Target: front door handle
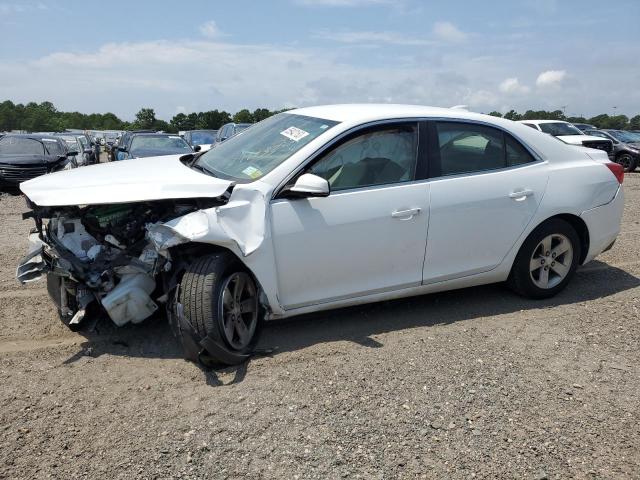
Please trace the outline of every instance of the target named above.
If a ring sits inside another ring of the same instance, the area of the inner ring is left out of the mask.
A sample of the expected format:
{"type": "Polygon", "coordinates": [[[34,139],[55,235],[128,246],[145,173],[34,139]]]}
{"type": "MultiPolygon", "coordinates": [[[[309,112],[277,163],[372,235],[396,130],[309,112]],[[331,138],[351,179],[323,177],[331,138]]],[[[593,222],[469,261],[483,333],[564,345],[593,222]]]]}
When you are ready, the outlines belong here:
{"type": "Polygon", "coordinates": [[[533,195],[534,191],[530,189],[525,189],[523,190],[511,192],[508,197],[517,201],[522,201],[526,199],[528,197],[533,195]]]}
{"type": "Polygon", "coordinates": [[[393,218],[408,219],[409,219],[417,215],[421,212],[421,208],[411,208],[413,209],[403,210],[399,210],[393,211],[391,215],[393,218]]]}

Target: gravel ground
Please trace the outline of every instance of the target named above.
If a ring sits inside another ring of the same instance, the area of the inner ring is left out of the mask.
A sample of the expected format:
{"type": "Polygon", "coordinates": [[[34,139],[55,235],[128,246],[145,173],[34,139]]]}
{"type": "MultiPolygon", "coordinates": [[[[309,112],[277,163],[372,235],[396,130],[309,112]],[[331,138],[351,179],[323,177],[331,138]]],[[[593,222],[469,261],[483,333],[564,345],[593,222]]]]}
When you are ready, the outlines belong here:
{"type": "Polygon", "coordinates": [[[30,223],[19,218],[25,203],[20,197],[0,196],[0,478],[324,478],[603,478],[640,478],[640,430],[639,325],[640,223],[634,207],[640,200],[640,175],[628,175],[625,182],[627,199],[623,231],[614,249],[579,271],[569,288],[555,299],[535,302],[518,298],[499,284],[306,316],[267,325],[260,346],[275,349],[270,356],[258,357],[239,367],[207,372],[184,360],[164,321],[158,317],[138,326],[120,329],[101,321],[92,334],[76,335],[59,324],[42,282],[22,289],[14,279],[14,267],[25,251],[30,223]]]}

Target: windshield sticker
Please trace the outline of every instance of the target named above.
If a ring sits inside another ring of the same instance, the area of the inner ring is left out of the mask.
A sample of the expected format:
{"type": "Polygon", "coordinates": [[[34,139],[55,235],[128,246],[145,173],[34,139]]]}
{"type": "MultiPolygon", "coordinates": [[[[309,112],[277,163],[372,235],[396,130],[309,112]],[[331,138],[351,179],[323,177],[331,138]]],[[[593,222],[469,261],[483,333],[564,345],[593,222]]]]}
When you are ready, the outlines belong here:
{"type": "Polygon", "coordinates": [[[258,169],[252,166],[250,166],[246,168],[241,172],[243,173],[249,177],[253,179],[257,178],[261,176],[262,176],[262,172],[258,169]]]}
{"type": "Polygon", "coordinates": [[[183,137],[178,136],[169,136],[169,138],[175,139],[179,139],[183,137]]]}
{"type": "Polygon", "coordinates": [[[296,127],[292,126],[280,133],[282,135],[292,140],[297,142],[303,138],[309,135],[309,132],[307,132],[296,127]]]}
{"type": "Polygon", "coordinates": [[[330,125],[322,125],[320,128],[320,129],[325,130],[330,127],[328,126],[330,125]]]}
{"type": "Polygon", "coordinates": [[[41,139],[42,141],[47,142],[57,143],[57,140],[53,139],[50,139],[45,138],[41,139]]]}

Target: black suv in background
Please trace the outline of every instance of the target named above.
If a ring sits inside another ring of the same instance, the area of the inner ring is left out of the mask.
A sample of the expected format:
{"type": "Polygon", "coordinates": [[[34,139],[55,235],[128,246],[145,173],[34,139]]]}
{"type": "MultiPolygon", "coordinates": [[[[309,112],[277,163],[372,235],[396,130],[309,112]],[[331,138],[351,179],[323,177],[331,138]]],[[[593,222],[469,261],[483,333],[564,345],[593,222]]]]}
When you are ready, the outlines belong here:
{"type": "Polygon", "coordinates": [[[586,135],[596,136],[608,139],[613,142],[613,158],[615,162],[623,166],[625,172],[633,172],[637,167],[640,162],[640,134],[625,131],[615,130],[599,130],[596,129],[584,131],[586,135]]]}
{"type": "Polygon", "coordinates": [[[20,183],[44,174],[63,169],[69,164],[72,165],[72,158],[81,152],[69,151],[65,143],[61,138],[57,137],[34,134],[9,134],[0,138],[0,187],[17,187],[20,183]]]}

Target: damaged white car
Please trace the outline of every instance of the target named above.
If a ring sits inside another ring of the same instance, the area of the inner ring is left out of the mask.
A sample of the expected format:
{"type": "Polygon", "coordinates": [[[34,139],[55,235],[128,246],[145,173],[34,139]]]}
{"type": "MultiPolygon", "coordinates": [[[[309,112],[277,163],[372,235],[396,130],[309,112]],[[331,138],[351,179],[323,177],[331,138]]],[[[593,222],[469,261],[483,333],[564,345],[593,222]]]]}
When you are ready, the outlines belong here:
{"type": "Polygon", "coordinates": [[[516,122],[463,111],[414,106],[384,105],[347,105],[305,108],[276,115],[207,152],[111,163],[43,176],[21,184],[36,225],[31,236],[32,249],[18,266],[17,277],[23,284],[46,275],[49,291],[65,324],[78,329],[88,317],[105,313],[118,325],[141,322],[162,308],[191,359],[213,359],[230,365],[245,360],[254,347],[262,321],[333,308],[504,281],[521,294],[535,298],[550,297],[566,287],[576,268],[612,246],[619,231],[623,204],[622,169],[598,150],[574,148],[516,122]]]}

